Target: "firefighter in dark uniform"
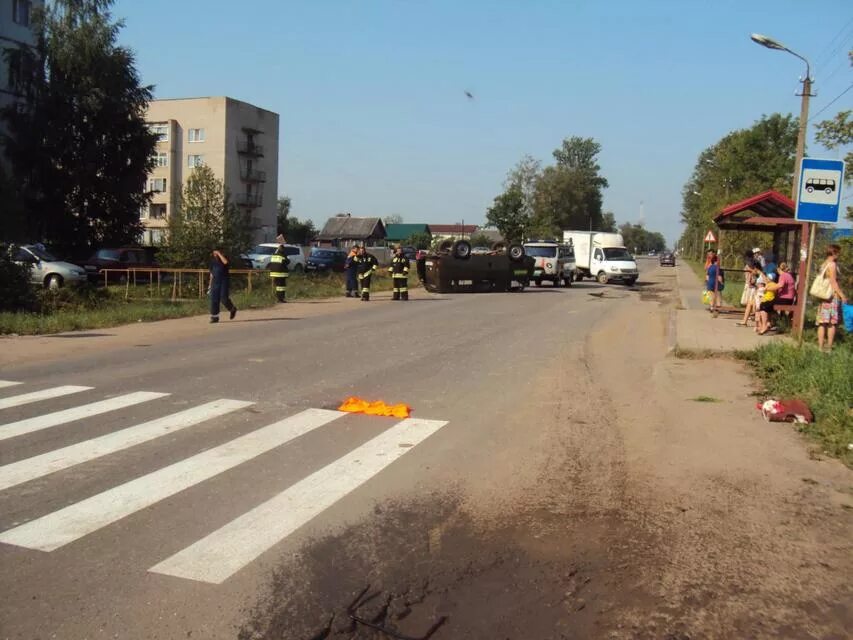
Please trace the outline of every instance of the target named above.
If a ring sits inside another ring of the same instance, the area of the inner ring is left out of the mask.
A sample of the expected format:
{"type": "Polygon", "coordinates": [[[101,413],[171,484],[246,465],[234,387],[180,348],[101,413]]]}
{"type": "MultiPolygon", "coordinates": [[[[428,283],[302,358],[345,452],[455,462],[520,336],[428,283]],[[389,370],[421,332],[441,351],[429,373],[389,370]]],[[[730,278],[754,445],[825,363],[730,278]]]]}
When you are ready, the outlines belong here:
{"type": "Polygon", "coordinates": [[[408,275],[410,266],[409,260],[403,253],[402,248],[399,246],[395,248],[389,269],[392,277],[393,289],[393,300],[408,300],[408,275]]]}
{"type": "Polygon", "coordinates": [[[363,246],[359,248],[359,252],[356,260],[358,276],[358,279],[361,285],[362,301],[369,301],[370,297],[370,290],[371,278],[374,272],[378,267],[378,261],[375,256],[367,252],[363,246]]]}
{"type": "Polygon", "coordinates": [[[286,303],[286,295],[287,281],[289,274],[289,268],[290,261],[286,254],[284,245],[280,244],[270,259],[268,267],[274,288],[276,297],[279,303],[286,303]]]}

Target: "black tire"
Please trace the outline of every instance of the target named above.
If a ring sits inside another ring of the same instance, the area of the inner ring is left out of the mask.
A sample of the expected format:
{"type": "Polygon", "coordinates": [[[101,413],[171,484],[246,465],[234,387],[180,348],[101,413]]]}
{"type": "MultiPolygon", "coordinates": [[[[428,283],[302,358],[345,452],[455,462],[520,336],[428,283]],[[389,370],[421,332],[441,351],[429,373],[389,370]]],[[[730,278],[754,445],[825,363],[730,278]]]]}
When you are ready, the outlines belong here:
{"type": "Polygon", "coordinates": [[[439,253],[446,253],[451,251],[454,244],[453,240],[447,239],[442,241],[441,241],[437,247],[436,251],[439,253]]]}
{"type": "Polygon", "coordinates": [[[607,274],[603,271],[602,271],[597,274],[596,279],[598,283],[603,285],[607,284],[609,280],[607,274]]]}
{"type": "Polygon", "coordinates": [[[624,281],[624,283],[628,286],[632,286],[636,283],[636,279],[635,278],[631,278],[624,281]]]}
{"type": "Polygon", "coordinates": [[[498,252],[506,250],[507,246],[505,242],[501,241],[500,241],[493,243],[491,246],[491,250],[494,251],[498,252]]]}
{"type": "Polygon", "coordinates": [[[576,272],[574,276],[574,280],[575,282],[579,282],[583,280],[584,276],[580,272],[576,272]]]}
{"type": "Polygon", "coordinates": [[[293,271],[294,273],[298,273],[301,274],[304,272],[304,268],[302,264],[298,264],[294,266],[293,271]]]}
{"type": "Polygon", "coordinates": [[[542,285],[542,280],[537,278],[534,282],[536,287],[541,287],[542,285]]]}
{"type": "Polygon", "coordinates": [[[466,240],[458,240],[453,244],[452,249],[452,254],[455,258],[464,260],[470,258],[472,248],[470,243],[466,240]]]}
{"type": "Polygon", "coordinates": [[[525,253],[523,245],[514,244],[509,246],[508,250],[508,254],[511,261],[518,262],[524,259],[525,253]]]}
{"type": "Polygon", "coordinates": [[[573,278],[572,276],[567,277],[569,278],[564,278],[563,283],[564,288],[569,288],[572,286],[572,282],[573,278]]]}

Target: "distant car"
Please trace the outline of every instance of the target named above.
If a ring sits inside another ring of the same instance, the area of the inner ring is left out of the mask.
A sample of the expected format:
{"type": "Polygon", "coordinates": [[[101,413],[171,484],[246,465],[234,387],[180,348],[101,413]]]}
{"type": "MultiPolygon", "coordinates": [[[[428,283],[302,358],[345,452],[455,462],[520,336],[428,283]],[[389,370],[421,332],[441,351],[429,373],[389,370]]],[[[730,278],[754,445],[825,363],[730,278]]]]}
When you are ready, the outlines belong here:
{"type": "MultiPolygon", "coordinates": [[[[262,243],[257,245],[246,255],[247,259],[251,260],[253,268],[258,269],[267,269],[270,261],[270,257],[274,254],[279,245],[278,243],[262,243]]],[[[306,265],[306,261],[300,246],[287,244],[285,246],[285,253],[290,261],[289,271],[294,272],[304,272],[306,265]]]]}
{"type": "Polygon", "coordinates": [[[660,266],[670,266],[675,267],[676,265],[675,255],[671,252],[665,252],[660,255],[660,266]]]}
{"type": "Polygon", "coordinates": [[[402,249],[403,255],[411,261],[416,260],[417,258],[418,251],[415,247],[409,246],[403,246],[402,249]]]}
{"type": "MultiPolygon", "coordinates": [[[[98,250],[83,263],[89,282],[104,283],[104,269],[155,269],[159,267],[155,259],[151,248],[128,247],[130,248],[103,248],[98,250]]],[[[127,273],[106,271],[106,276],[110,282],[126,282],[127,273]]],[[[137,273],[137,279],[148,280],[149,273],[137,273]]]]}
{"type": "Polygon", "coordinates": [[[314,247],[307,259],[305,266],[305,271],[326,272],[330,271],[343,272],[347,255],[347,252],[339,249],[329,248],[320,248],[314,247]]]}
{"type": "Polygon", "coordinates": [[[81,266],[58,260],[41,245],[22,245],[13,247],[3,247],[2,250],[11,252],[12,261],[30,267],[30,280],[32,284],[43,286],[54,291],[65,285],[83,284],[87,279],[86,272],[81,266]]]}

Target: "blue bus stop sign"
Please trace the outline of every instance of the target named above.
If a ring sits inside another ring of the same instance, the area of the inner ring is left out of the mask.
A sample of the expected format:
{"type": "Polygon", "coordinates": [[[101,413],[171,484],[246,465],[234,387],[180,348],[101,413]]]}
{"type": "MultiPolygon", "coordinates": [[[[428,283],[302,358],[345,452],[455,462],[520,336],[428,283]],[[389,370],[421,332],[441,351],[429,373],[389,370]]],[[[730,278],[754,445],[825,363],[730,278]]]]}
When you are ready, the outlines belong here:
{"type": "Polygon", "coordinates": [[[844,177],[844,162],[840,160],[828,160],[812,158],[803,158],[801,164],[795,216],[797,220],[803,222],[826,223],[833,224],[838,223],[842,188],[844,177]]]}

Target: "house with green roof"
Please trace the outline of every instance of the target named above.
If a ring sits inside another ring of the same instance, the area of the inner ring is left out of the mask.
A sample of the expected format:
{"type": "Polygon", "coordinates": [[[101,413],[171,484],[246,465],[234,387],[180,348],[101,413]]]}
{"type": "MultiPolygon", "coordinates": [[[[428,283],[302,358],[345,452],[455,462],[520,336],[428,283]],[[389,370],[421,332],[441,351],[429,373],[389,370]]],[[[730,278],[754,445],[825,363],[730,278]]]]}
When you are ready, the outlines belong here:
{"type": "Polygon", "coordinates": [[[431,236],[431,231],[428,224],[410,224],[402,223],[400,224],[387,224],[385,228],[386,232],[385,240],[389,244],[398,244],[404,242],[413,235],[417,233],[425,233],[431,236]]]}

